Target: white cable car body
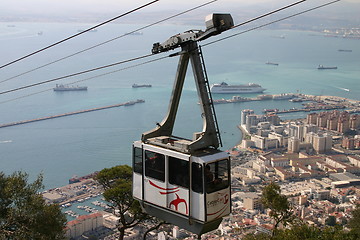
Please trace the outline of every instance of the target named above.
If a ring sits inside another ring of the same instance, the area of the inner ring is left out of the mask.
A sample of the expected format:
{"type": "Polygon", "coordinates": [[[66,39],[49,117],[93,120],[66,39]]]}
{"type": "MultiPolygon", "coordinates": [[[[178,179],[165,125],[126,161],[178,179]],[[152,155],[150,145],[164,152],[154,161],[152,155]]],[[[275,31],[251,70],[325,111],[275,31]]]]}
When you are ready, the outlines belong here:
{"type": "Polygon", "coordinates": [[[234,25],[230,14],[212,14],[206,21],[207,28],[206,32],[198,31],[190,31],[171,37],[163,43],[155,43],[152,50],[154,54],[181,47],[182,51],[175,55],[180,55],[177,71],[169,106],[168,112],[164,119],[152,130],[143,134],[142,139],[133,143],[133,197],[138,200],[146,213],[190,231],[199,235],[217,229],[224,216],[230,215],[231,209],[230,162],[228,153],[218,150],[221,140],[217,124],[216,116],[201,50],[196,43],[230,28],[234,25]],[[195,133],[192,140],[175,137],[172,133],[189,61],[192,67],[196,84],[203,121],[203,131],[195,133]]]}
{"type": "Polygon", "coordinates": [[[216,229],[220,223],[223,217],[229,215],[231,210],[230,167],[230,163],[228,154],[224,152],[216,150],[206,151],[200,151],[189,155],[138,141],[133,144],[134,167],[133,184],[133,196],[142,203],[142,205],[147,213],[195,233],[200,234],[216,229]],[[206,166],[210,167],[213,174],[212,178],[206,176],[206,166]]]}

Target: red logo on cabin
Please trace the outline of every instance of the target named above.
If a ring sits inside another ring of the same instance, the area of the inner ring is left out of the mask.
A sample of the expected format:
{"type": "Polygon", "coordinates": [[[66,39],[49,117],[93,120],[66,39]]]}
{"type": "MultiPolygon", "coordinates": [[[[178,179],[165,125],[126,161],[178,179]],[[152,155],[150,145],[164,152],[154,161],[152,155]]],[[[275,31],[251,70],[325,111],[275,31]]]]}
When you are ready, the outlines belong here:
{"type": "Polygon", "coordinates": [[[214,218],[218,218],[221,217],[224,213],[228,209],[229,195],[228,193],[217,193],[217,199],[207,202],[207,205],[208,209],[209,209],[213,208],[218,210],[214,212],[210,212],[210,210],[207,214],[207,216],[217,216],[214,218]]]}
{"type": "Polygon", "coordinates": [[[175,193],[179,191],[179,187],[171,188],[164,188],[157,185],[155,183],[150,180],[149,179],[149,183],[154,187],[161,190],[161,191],[158,192],[163,195],[173,194],[173,192],[176,196],[176,199],[172,200],[169,205],[169,207],[170,209],[173,205],[176,211],[178,211],[178,208],[181,203],[185,204],[186,212],[187,215],[188,213],[188,208],[187,203],[185,199],[180,198],[178,194],[175,193]]]}

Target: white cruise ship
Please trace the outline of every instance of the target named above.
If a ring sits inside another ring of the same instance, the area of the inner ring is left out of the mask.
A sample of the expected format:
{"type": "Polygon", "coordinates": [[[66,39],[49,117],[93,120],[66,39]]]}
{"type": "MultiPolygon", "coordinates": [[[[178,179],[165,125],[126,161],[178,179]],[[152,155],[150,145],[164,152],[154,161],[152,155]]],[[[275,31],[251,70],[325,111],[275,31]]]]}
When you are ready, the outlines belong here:
{"type": "Polygon", "coordinates": [[[219,84],[215,84],[211,85],[210,90],[213,93],[229,93],[233,94],[234,93],[262,93],[262,92],[267,89],[262,88],[259,84],[251,83],[240,85],[228,85],[227,83],[223,82],[219,84]]]}

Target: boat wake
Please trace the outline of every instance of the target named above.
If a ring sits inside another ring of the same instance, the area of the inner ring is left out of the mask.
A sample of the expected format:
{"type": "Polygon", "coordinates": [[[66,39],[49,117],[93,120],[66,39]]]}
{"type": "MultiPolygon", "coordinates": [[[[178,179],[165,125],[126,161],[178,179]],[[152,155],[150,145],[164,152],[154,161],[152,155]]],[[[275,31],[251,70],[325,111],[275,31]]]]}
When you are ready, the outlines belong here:
{"type": "Polygon", "coordinates": [[[10,140],[2,140],[4,141],[0,141],[0,145],[2,143],[10,143],[14,141],[10,140]]]}
{"type": "Polygon", "coordinates": [[[346,88],[337,87],[338,89],[343,90],[349,92],[351,90],[346,88]]]}

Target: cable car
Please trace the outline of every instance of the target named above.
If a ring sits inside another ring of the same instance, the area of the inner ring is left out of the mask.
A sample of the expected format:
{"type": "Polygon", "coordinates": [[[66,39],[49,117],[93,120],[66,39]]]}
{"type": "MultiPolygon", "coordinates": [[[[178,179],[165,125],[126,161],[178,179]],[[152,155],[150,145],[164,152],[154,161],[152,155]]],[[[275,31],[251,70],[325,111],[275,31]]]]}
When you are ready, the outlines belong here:
{"type": "Polygon", "coordinates": [[[191,154],[186,154],[138,141],[133,143],[133,196],[140,201],[145,211],[149,214],[157,217],[199,235],[215,229],[219,226],[223,217],[229,215],[231,210],[230,191],[230,165],[228,153],[212,149],[201,150],[191,154]]]}
{"type": "Polygon", "coordinates": [[[211,33],[205,32],[197,32],[195,37],[188,37],[189,31],[185,32],[186,38],[179,34],[170,38],[162,44],[154,43],[152,53],[164,52],[181,46],[179,61],[168,112],[162,122],[155,128],[143,134],[142,139],[133,143],[133,197],[138,200],[146,213],[178,226],[194,233],[200,237],[204,233],[217,229],[224,216],[230,215],[231,209],[230,162],[229,154],[218,149],[221,144],[221,140],[219,131],[202,53],[196,39],[201,39],[201,33],[207,37],[221,33],[233,25],[230,14],[214,14],[210,16],[216,18],[210,28],[211,33]],[[186,139],[173,136],[172,133],[189,60],[192,67],[196,84],[203,121],[203,131],[193,134],[193,139],[186,139]]]}

